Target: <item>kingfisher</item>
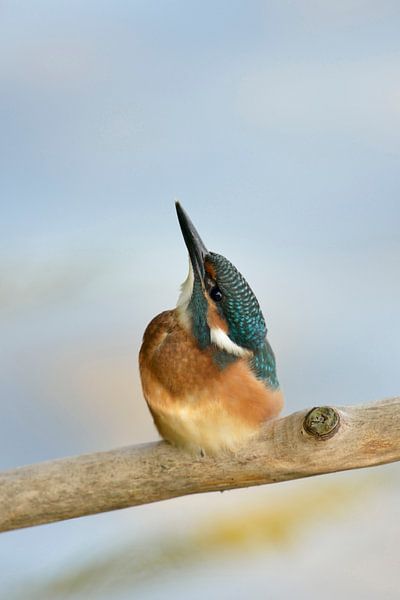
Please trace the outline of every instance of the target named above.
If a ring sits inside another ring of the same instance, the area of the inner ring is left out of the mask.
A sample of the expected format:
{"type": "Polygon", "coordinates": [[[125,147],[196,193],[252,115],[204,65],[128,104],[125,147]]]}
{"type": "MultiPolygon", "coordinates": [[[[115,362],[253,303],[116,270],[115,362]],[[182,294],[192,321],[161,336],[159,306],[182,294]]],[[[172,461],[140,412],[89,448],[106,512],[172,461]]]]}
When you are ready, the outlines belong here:
{"type": "Polygon", "coordinates": [[[179,224],[189,255],[189,273],[182,285],[176,308],[162,312],[151,321],[145,331],[139,355],[139,364],[143,393],[159,433],[167,441],[194,454],[215,456],[221,453],[234,452],[258,434],[263,423],[279,414],[283,405],[283,397],[277,377],[275,356],[267,338],[266,324],[257,299],[244,277],[228,259],[207,249],[196,229],[178,201],[176,207],[179,224]]]}

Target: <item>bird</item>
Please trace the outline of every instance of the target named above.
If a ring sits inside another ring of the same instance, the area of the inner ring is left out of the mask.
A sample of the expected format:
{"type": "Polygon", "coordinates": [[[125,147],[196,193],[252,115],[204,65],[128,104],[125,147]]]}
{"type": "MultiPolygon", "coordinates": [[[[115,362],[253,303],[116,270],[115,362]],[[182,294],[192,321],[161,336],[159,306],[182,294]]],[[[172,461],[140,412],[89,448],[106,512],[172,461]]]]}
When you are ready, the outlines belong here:
{"type": "Polygon", "coordinates": [[[195,227],[180,203],[176,201],[176,213],[189,256],[189,273],[182,285],[176,308],[161,313],[151,320],[144,333],[139,355],[139,368],[143,393],[158,432],[167,442],[192,454],[208,457],[237,452],[259,433],[264,422],[277,416],[283,407],[283,396],[277,377],[275,355],[267,339],[267,326],[257,299],[244,277],[227,258],[207,249],[195,227]]]}

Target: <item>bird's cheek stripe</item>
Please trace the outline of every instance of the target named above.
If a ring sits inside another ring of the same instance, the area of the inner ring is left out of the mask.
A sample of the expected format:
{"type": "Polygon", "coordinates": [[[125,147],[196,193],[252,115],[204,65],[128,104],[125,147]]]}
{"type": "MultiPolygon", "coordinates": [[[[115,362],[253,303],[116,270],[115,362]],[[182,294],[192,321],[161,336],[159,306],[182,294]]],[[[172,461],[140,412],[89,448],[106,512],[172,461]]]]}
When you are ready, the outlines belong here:
{"type": "Polygon", "coordinates": [[[216,271],[214,265],[210,262],[206,260],[204,265],[206,273],[214,280],[216,280],[216,271]]]}
{"type": "Polygon", "coordinates": [[[224,333],[228,333],[228,326],[225,320],[221,316],[218,311],[215,305],[211,300],[207,299],[208,303],[207,322],[208,326],[212,329],[221,329],[224,333]]]}
{"type": "Polygon", "coordinates": [[[251,355],[250,351],[246,349],[241,347],[233,342],[225,332],[218,328],[210,328],[210,336],[211,342],[217,346],[220,349],[232,355],[240,357],[247,357],[251,355]]]}

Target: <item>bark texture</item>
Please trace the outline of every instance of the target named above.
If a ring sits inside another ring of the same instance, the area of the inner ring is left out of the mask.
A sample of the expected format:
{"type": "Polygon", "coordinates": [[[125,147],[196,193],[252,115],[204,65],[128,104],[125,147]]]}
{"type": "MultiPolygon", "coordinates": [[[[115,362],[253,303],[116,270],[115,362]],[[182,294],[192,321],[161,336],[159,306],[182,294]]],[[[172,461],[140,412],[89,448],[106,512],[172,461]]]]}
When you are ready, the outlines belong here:
{"type": "Polygon", "coordinates": [[[217,491],[276,482],[333,472],[372,466],[400,460],[400,397],[369,404],[339,408],[323,407],[301,411],[265,424],[260,436],[235,455],[227,455],[216,458],[191,456],[163,442],[124,447],[108,451],[40,463],[0,473],[0,531],[4,531],[63,520],[202,492],[217,491]]]}

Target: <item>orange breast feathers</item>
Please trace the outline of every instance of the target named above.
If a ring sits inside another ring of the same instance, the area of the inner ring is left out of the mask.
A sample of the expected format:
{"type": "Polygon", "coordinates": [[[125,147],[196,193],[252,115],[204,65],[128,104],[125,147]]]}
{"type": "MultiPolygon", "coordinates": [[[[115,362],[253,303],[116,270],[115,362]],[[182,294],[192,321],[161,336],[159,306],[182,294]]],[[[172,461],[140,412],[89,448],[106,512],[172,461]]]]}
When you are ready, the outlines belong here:
{"type": "Polygon", "coordinates": [[[240,358],[222,370],[213,361],[213,347],[201,351],[194,339],[180,323],[175,310],[163,312],[151,321],[145,332],[139,356],[139,365],[144,395],[160,435],[171,443],[196,453],[203,452],[214,455],[224,451],[233,451],[258,432],[263,422],[278,415],[283,405],[283,398],[280,390],[270,390],[260,381],[255,378],[248,364],[247,358],[240,358]]]}

